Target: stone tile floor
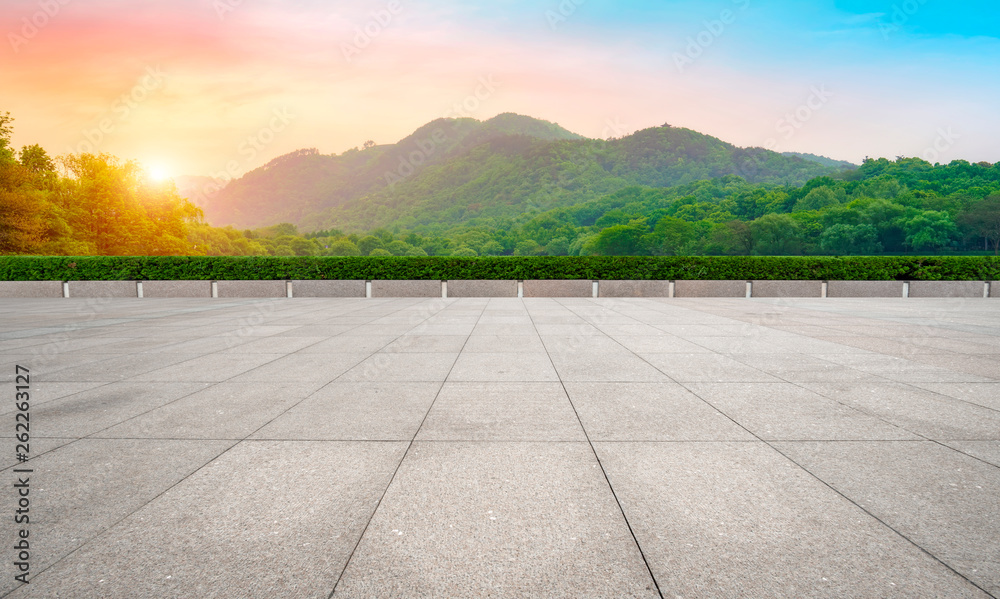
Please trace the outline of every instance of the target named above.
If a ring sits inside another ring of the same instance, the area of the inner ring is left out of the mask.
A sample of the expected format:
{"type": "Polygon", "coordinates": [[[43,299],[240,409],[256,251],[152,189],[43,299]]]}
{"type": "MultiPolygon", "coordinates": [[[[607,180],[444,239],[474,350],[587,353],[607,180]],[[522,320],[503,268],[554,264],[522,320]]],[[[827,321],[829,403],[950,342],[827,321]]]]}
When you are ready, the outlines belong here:
{"type": "Polygon", "coordinates": [[[512,299],[0,300],[0,367],[6,370],[1,404],[0,595],[14,597],[135,598],[186,597],[999,597],[1000,579],[1000,301],[948,299],[512,299]],[[17,467],[30,467],[30,585],[14,578],[17,467]],[[14,370],[18,363],[31,369],[31,460],[18,465],[15,454],[14,370]]]}

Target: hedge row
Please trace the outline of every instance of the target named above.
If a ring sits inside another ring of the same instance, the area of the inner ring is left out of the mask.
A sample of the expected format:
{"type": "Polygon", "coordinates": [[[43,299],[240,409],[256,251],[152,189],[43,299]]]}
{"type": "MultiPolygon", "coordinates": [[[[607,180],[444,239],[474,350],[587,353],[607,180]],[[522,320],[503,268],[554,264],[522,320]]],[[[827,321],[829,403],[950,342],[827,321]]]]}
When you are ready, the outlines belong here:
{"type": "Polygon", "coordinates": [[[1000,280],[1000,258],[994,257],[564,257],[489,257],[469,258],[447,257],[46,257],[0,256],[0,280],[221,280],[342,279],[393,280],[410,279],[441,280],[485,279],[704,280],[750,279],[769,280],[1000,280]]]}

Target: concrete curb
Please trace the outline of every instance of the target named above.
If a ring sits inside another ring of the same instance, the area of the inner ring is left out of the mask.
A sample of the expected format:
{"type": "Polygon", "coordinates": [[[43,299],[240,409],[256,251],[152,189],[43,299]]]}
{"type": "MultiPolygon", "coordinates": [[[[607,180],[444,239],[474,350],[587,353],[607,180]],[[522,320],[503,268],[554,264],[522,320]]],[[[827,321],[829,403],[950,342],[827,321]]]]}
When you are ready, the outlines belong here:
{"type": "Polygon", "coordinates": [[[362,280],[293,280],[291,283],[293,296],[299,298],[347,297],[366,298],[366,281],[362,280]]]}
{"type": "Polygon", "coordinates": [[[444,297],[460,298],[469,297],[575,297],[725,298],[730,297],[779,298],[783,297],[824,298],[1000,298],[1000,281],[812,281],[728,280],[720,281],[698,280],[612,280],[596,281],[575,279],[571,280],[373,280],[217,281],[195,280],[151,281],[0,281],[0,298],[221,298],[285,298],[444,297]]]}
{"type": "Polygon", "coordinates": [[[138,298],[138,287],[136,281],[68,281],[68,297],[75,298],[138,298]]]}
{"type": "Polygon", "coordinates": [[[572,280],[523,280],[523,297],[593,297],[593,282],[589,280],[572,280]]]}
{"type": "Polygon", "coordinates": [[[822,296],[822,281],[800,281],[778,280],[753,280],[752,285],[752,297],[773,298],[791,297],[804,298],[818,298],[822,296]]]}
{"type": "Polygon", "coordinates": [[[680,298],[687,297],[746,297],[746,288],[747,282],[743,280],[721,280],[717,281],[695,280],[676,280],[674,297],[680,298]]]}
{"type": "Polygon", "coordinates": [[[287,284],[285,280],[253,281],[246,280],[238,281],[220,281],[217,284],[218,298],[287,298],[287,284]]]}
{"type": "Polygon", "coordinates": [[[904,282],[900,281],[829,281],[827,297],[860,298],[903,298],[904,282]]]}
{"type": "Polygon", "coordinates": [[[184,281],[142,281],[142,294],[143,298],[212,298],[211,281],[201,280],[186,280],[184,281]]]}
{"type": "Polygon", "coordinates": [[[985,283],[981,281],[912,281],[909,285],[909,298],[942,298],[955,297],[982,298],[984,294],[985,283]]]}
{"type": "Polygon", "coordinates": [[[499,297],[517,297],[517,280],[448,280],[447,285],[447,296],[454,298],[499,297]]]}
{"type": "Polygon", "coordinates": [[[371,289],[373,298],[397,297],[402,298],[442,297],[442,282],[438,280],[373,280],[371,289]]]}
{"type": "Polygon", "coordinates": [[[670,297],[670,281],[660,280],[601,280],[599,284],[599,297],[670,297]]]}
{"type": "Polygon", "coordinates": [[[0,298],[63,298],[63,286],[61,281],[0,281],[0,298]]]}

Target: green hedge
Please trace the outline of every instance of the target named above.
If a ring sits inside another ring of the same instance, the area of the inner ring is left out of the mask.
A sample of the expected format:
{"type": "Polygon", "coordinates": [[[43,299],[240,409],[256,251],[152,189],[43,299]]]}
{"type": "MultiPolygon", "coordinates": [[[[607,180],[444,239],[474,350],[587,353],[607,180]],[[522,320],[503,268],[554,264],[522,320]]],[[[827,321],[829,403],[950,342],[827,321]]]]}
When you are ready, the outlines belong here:
{"type": "Polygon", "coordinates": [[[724,280],[728,279],[797,280],[1000,280],[1000,258],[992,257],[491,257],[469,258],[445,257],[49,257],[0,256],[0,280],[188,280],[375,279],[394,280],[405,279],[448,280],[477,279],[587,279],[724,280]]]}

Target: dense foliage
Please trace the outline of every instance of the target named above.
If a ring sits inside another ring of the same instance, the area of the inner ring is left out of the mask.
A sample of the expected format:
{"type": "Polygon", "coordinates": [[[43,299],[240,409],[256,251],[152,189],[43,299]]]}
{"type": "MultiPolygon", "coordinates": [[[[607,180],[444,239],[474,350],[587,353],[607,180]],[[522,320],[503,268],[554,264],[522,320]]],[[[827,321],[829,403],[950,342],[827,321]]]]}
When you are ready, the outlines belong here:
{"type": "Polygon", "coordinates": [[[248,240],[239,230],[213,228],[205,223],[199,208],[179,196],[173,185],[152,183],[136,162],[123,162],[111,156],[90,154],[68,155],[54,160],[38,145],[26,146],[16,153],[10,146],[11,122],[9,112],[0,115],[0,254],[89,255],[251,255],[268,254],[266,245],[248,240]]]}
{"type": "Polygon", "coordinates": [[[669,125],[647,129],[619,139],[599,140],[581,138],[551,123],[508,113],[481,123],[472,119],[442,119],[429,123],[395,145],[371,145],[335,156],[323,155],[314,150],[304,150],[283,156],[231,183],[204,205],[209,222],[252,228],[286,221],[306,230],[335,228],[357,232],[386,226],[415,231],[442,223],[480,226],[522,214],[594,200],[631,185],[666,187],[737,173],[751,183],[802,184],[814,177],[839,172],[836,168],[758,148],[740,149],[713,137],[669,125]]]}
{"type": "Polygon", "coordinates": [[[255,200],[242,207],[270,211],[290,210],[305,220],[323,221],[327,228],[304,233],[292,222],[242,230],[208,226],[201,211],[170,184],[151,183],[137,164],[102,155],[69,155],[53,160],[37,144],[17,151],[10,147],[11,117],[0,113],[0,254],[81,255],[440,256],[758,256],[992,254],[1000,253],[1000,164],[957,162],[935,166],[917,158],[868,159],[856,169],[842,170],[760,149],[740,149],[710,137],[665,125],[616,140],[585,140],[551,123],[505,114],[483,123],[470,119],[436,121],[393,147],[373,145],[332,158],[308,149],[286,155],[226,187],[255,200]],[[391,167],[412,159],[408,144],[425,149],[420,168],[399,180],[376,181],[391,167]],[[335,191],[347,199],[332,212],[310,203],[335,191]],[[323,180],[316,170],[338,174],[323,180]],[[385,223],[376,229],[359,224],[385,223]]]}
{"type": "Polygon", "coordinates": [[[414,279],[439,280],[492,279],[696,280],[1000,280],[1000,257],[584,257],[513,257],[491,258],[425,257],[63,257],[8,257],[0,257],[0,280],[271,280],[286,279],[373,280],[414,279]]]}

